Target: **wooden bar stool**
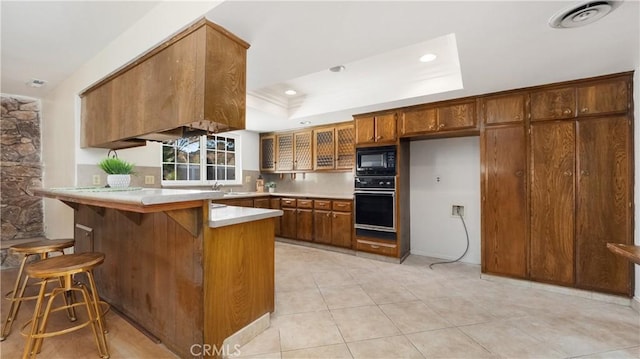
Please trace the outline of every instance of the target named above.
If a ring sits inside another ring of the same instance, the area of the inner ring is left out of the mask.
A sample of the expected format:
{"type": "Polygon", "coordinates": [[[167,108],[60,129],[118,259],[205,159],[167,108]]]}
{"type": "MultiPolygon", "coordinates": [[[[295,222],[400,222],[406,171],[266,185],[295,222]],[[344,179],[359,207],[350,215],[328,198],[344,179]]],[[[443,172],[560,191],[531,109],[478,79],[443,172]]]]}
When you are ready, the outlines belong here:
{"type": "MultiPolygon", "coordinates": [[[[24,297],[24,293],[27,286],[28,278],[24,273],[25,266],[29,258],[33,256],[39,256],[41,260],[48,258],[51,253],[59,252],[64,254],[63,250],[74,246],[74,239],[59,239],[57,240],[43,240],[13,245],[8,249],[13,253],[24,255],[23,256],[15,282],[13,290],[5,294],[5,298],[11,301],[10,308],[6,319],[3,324],[0,336],[0,341],[4,341],[11,331],[12,325],[19,311],[22,301],[36,299],[37,296],[24,297]]],[[[75,314],[71,308],[68,313],[71,320],[75,321],[75,314]]],[[[70,300],[70,298],[65,298],[65,300],[70,300]]]]}
{"type": "Polygon", "coordinates": [[[68,333],[90,325],[93,331],[100,357],[109,359],[109,352],[105,334],[103,318],[105,311],[100,308],[107,303],[100,301],[92,271],[96,267],[104,262],[105,254],[96,252],[85,252],[49,258],[27,265],[25,271],[30,278],[37,278],[42,280],[32,320],[23,325],[23,330],[30,326],[30,333],[22,333],[27,336],[23,358],[35,357],[40,352],[44,338],[68,333]],[[88,319],[81,323],[58,331],[46,332],[46,328],[50,313],[69,308],[81,306],[85,307],[88,319]],[[63,295],[69,292],[80,292],[83,301],[71,303],[65,302],[65,305],[52,309],[52,304],[56,296],[63,295]],[[62,286],[53,289],[43,311],[46,294],[46,281],[50,278],[61,278],[62,286]],[[81,283],[75,282],[73,276],[79,273],[85,273],[88,281],[88,287],[81,283]]]}

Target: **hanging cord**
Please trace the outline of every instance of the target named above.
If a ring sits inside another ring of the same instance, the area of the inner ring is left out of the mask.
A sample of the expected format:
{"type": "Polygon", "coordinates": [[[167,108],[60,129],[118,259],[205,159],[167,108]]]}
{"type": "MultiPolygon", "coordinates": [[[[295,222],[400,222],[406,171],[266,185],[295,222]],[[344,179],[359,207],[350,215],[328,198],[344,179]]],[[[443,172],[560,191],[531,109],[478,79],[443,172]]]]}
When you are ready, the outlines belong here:
{"type": "Polygon", "coordinates": [[[466,237],[466,247],[464,252],[461,256],[454,260],[448,261],[446,261],[436,262],[429,265],[429,268],[433,270],[433,265],[444,264],[453,263],[457,262],[465,256],[469,248],[469,236],[465,221],[463,217],[460,212],[458,212],[458,216],[459,216],[462,222],[465,231],[466,237]]]}

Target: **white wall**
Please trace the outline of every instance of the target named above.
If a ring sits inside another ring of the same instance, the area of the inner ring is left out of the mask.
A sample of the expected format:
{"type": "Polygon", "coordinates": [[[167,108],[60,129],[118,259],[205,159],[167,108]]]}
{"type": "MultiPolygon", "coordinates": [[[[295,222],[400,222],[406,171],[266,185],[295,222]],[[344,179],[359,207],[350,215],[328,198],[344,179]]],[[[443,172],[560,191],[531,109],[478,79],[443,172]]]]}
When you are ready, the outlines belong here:
{"type": "MultiPolygon", "coordinates": [[[[160,43],[174,33],[205,14],[221,2],[212,1],[164,1],[157,5],[146,15],[72,75],[49,93],[42,100],[43,144],[43,162],[44,168],[43,183],[47,187],[76,185],[76,164],[94,164],[107,154],[107,150],[89,149],[80,149],[80,105],[78,94],[83,90],[144,52],[160,43]]],[[[45,235],[50,238],[73,237],[73,213],[69,208],[57,201],[45,200],[44,207],[45,235]]],[[[154,147],[157,143],[150,146],[122,151],[122,157],[144,166],[157,166],[160,160],[154,147]]]]}
{"type": "Polygon", "coordinates": [[[421,255],[447,259],[456,259],[464,252],[466,244],[465,232],[460,218],[450,216],[451,204],[464,205],[465,219],[469,234],[470,244],[469,251],[461,261],[480,264],[480,164],[479,137],[462,137],[464,138],[438,139],[411,142],[410,184],[411,206],[411,253],[421,255]]]}

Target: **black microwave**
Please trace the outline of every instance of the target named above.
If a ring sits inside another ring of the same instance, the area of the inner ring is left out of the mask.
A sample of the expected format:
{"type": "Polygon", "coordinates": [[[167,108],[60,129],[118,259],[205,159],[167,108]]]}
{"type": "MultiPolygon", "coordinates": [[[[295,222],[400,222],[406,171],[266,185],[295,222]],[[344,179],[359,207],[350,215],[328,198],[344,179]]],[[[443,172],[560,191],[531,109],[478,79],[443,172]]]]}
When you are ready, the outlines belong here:
{"type": "Polygon", "coordinates": [[[356,148],[356,175],[359,176],[375,175],[394,176],[396,175],[396,146],[386,146],[382,147],[356,148]]]}

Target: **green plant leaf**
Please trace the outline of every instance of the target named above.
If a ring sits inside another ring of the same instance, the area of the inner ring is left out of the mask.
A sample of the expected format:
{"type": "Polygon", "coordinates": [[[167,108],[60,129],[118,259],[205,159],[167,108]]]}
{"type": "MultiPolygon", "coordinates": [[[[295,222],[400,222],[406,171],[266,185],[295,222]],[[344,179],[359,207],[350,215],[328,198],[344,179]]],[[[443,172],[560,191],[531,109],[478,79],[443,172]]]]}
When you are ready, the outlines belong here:
{"type": "Polygon", "coordinates": [[[121,160],[117,158],[105,158],[97,164],[102,170],[108,174],[132,174],[133,172],[134,164],[121,160]]]}

